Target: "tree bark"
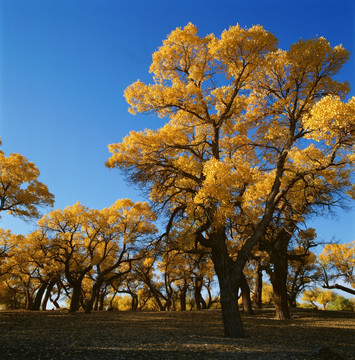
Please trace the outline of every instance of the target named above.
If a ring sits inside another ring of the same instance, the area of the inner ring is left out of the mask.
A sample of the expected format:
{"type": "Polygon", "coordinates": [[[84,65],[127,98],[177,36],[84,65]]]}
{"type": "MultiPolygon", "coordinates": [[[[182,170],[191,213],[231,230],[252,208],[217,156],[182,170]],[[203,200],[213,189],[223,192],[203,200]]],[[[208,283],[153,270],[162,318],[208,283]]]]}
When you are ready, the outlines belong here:
{"type": "Polygon", "coordinates": [[[281,320],[290,319],[290,316],[288,304],[287,283],[287,272],[288,266],[287,251],[288,241],[280,244],[278,254],[274,254],[272,262],[273,262],[274,268],[272,274],[270,278],[273,288],[273,297],[275,305],[275,318],[281,320]]]}
{"type": "Polygon", "coordinates": [[[96,299],[99,301],[98,293],[102,284],[102,282],[96,281],[93,286],[92,288],[91,295],[89,299],[86,304],[85,312],[88,313],[90,313],[93,309],[94,304],[96,299]]]}
{"type": "Polygon", "coordinates": [[[194,288],[194,294],[196,305],[197,310],[206,309],[207,307],[207,305],[205,301],[202,296],[201,292],[203,283],[203,277],[198,275],[195,277],[194,288]]]}
{"type": "MultiPolygon", "coordinates": [[[[47,305],[49,298],[50,300],[50,295],[53,288],[56,282],[56,279],[52,279],[49,283],[47,287],[45,295],[42,303],[41,310],[44,311],[46,310],[47,305]]],[[[58,290],[59,292],[59,289],[58,290]]]]}
{"type": "Polygon", "coordinates": [[[242,297],[243,309],[244,313],[250,315],[254,315],[253,308],[252,310],[252,305],[250,295],[250,289],[246,278],[244,274],[242,274],[241,281],[241,289],[242,297]]]}
{"type": "Polygon", "coordinates": [[[43,282],[37,291],[36,294],[35,298],[32,304],[31,309],[33,311],[39,311],[40,309],[41,304],[43,296],[48,285],[48,281],[44,281],[46,282],[43,282]]]}
{"type": "Polygon", "coordinates": [[[25,308],[26,310],[30,310],[32,307],[33,300],[32,295],[29,289],[27,287],[25,290],[25,308]]]}
{"type": "Polygon", "coordinates": [[[183,288],[184,289],[180,290],[179,298],[180,300],[180,311],[186,311],[186,297],[187,289],[183,288]]]}
{"type": "Polygon", "coordinates": [[[277,281],[272,283],[273,287],[273,297],[275,305],[275,318],[279,320],[281,320],[290,319],[289,306],[288,308],[287,290],[286,285],[282,280],[278,279],[276,280],[277,281]]]}
{"type": "Polygon", "coordinates": [[[78,311],[80,306],[81,287],[81,282],[82,281],[78,282],[74,285],[73,284],[72,289],[73,289],[71,299],[69,312],[73,313],[74,312],[78,311]]]}
{"type": "Polygon", "coordinates": [[[220,293],[220,299],[222,310],[224,329],[224,337],[239,338],[244,337],[244,331],[238,307],[237,296],[238,285],[235,279],[232,278],[233,262],[229,257],[225,241],[225,228],[219,228],[211,235],[211,239],[213,239],[213,244],[211,250],[212,258],[219,283],[220,293]]]}
{"type": "Polygon", "coordinates": [[[256,260],[254,278],[254,287],[253,304],[256,308],[261,309],[262,307],[262,272],[261,267],[260,260],[256,260]]]}

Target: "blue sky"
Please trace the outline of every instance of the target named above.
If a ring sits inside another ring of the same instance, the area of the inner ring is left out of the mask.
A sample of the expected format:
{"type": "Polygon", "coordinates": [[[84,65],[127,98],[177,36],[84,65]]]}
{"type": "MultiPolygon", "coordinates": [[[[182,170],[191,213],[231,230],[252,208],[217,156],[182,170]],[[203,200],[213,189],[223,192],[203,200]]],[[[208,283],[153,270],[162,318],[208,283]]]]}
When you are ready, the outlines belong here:
{"type": "MultiPolygon", "coordinates": [[[[123,97],[124,89],[139,78],[144,81],[152,81],[148,71],[152,54],[171,31],[177,27],[184,27],[189,21],[197,26],[201,35],[212,33],[218,35],[231,25],[251,26],[259,23],[278,37],[280,48],[287,49],[292,43],[315,36],[324,36],[334,46],[340,43],[354,54],[354,1],[303,0],[251,0],[247,1],[231,0],[150,1],[88,0],[0,0],[0,134],[3,143],[2,150],[6,153],[19,152],[35,163],[41,172],[40,180],[47,185],[56,198],[55,208],[61,208],[79,201],[88,207],[101,208],[111,205],[116,199],[129,197],[135,201],[142,199],[139,194],[126,184],[119,171],[107,169],[104,165],[109,156],[107,145],[119,141],[132,129],[156,128],[162,125],[162,120],[147,115],[133,116],[128,113],[128,107],[123,97]]],[[[355,223],[354,212],[337,211],[338,219],[317,219],[312,223],[323,240],[335,238],[343,242],[349,242],[355,238],[355,223]]],[[[16,233],[26,233],[33,229],[33,225],[2,214],[0,227],[9,228],[16,233]]],[[[338,75],[341,80],[348,80],[354,88],[354,55],[338,75]]]]}

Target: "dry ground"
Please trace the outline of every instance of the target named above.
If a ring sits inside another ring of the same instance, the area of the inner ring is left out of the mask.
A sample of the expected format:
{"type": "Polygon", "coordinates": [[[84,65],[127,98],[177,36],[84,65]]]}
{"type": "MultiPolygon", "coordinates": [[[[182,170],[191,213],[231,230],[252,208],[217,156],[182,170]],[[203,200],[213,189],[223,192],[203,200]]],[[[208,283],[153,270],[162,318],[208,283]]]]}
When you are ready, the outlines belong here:
{"type": "Polygon", "coordinates": [[[254,316],[242,316],[247,337],[240,339],[229,339],[224,337],[220,310],[209,310],[194,312],[98,312],[87,315],[83,313],[70,314],[59,311],[36,312],[6,311],[0,312],[0,359],[68,359],[72,360],[83,359],[160,359],[297,359],[355,359],[355,313],[303,310],[296,310],[292,312],[293,319],[288,321],[278,321],[273,319],[273,312],[265,309],[254,316]],[[325,357],[317,356],[317,350],[328,347],[325,357]]]}

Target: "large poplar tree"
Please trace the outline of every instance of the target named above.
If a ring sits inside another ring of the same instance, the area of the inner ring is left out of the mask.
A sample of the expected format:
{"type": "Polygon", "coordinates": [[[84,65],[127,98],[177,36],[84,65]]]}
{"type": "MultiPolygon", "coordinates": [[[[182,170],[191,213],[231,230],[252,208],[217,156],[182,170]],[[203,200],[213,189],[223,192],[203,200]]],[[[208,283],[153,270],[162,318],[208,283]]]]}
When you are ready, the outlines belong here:
{"type": "Polygon", "coordinates": [[[284,204],[301,195],[310,204],[316,195],[308,189],[336,187],[342,192],[350,189],[350,167],[353,162],[354,121],[355,99],[345,103],[341,100],[349,90],[348,83],[339,83],[333,78],[350,55],[342,46],[333,47],[323,38],[302,40],[291,46],[288,51],[277,49],[277,38],[259,26],[244,28],[232,26],[218,37],[211,35],[200,37],[195,26],[189,23],[185,28],[173,30],[154,55],[150,70],[155,81],[149,85],[138,80],[126,89],[125,94],[131,113],[155,113],[160,117],[169,119],[166,125],[155,131],[132,132],[120,143],[110,145],[111,158],[107,162],[107,167],[118,167],[126,173],[130,180],[149,191],[152,202],[171,213],[166,235],[180,215],[193,221],[191,240],[209,248],[219,282],[225,337],[243,337],[244,333],[237,305],[237,290],[242,281],[244,267],[255,245],[262,241],[271,222],[281,214],[284,204]]]}

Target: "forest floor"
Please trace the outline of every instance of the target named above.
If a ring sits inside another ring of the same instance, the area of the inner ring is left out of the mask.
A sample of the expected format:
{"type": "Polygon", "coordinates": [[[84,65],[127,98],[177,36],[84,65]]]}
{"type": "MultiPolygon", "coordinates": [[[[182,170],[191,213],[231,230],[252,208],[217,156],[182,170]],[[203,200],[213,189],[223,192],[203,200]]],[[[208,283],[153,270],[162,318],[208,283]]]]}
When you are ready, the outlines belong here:
{"type": "Polygon", "coordinates": [[[243,316],[246,337],[241,339],[224,338],[221,311],[216,310],[177,312],[95,312],[91,314],[79,313],[72,314],[62,311],[30,312],[20,311],[0,311],[0,359],[8,360],[17,359],[68,359],[72,360],[87,359],[93,360],[108,359],[160,359],[189,359],[193,360],[222,359],[271,359],[355,359],[355,313],[298,309],[292,311],[292,320],[280,321],[273,319],[273,310],[260,310],[253,316],[243,316]]]}

